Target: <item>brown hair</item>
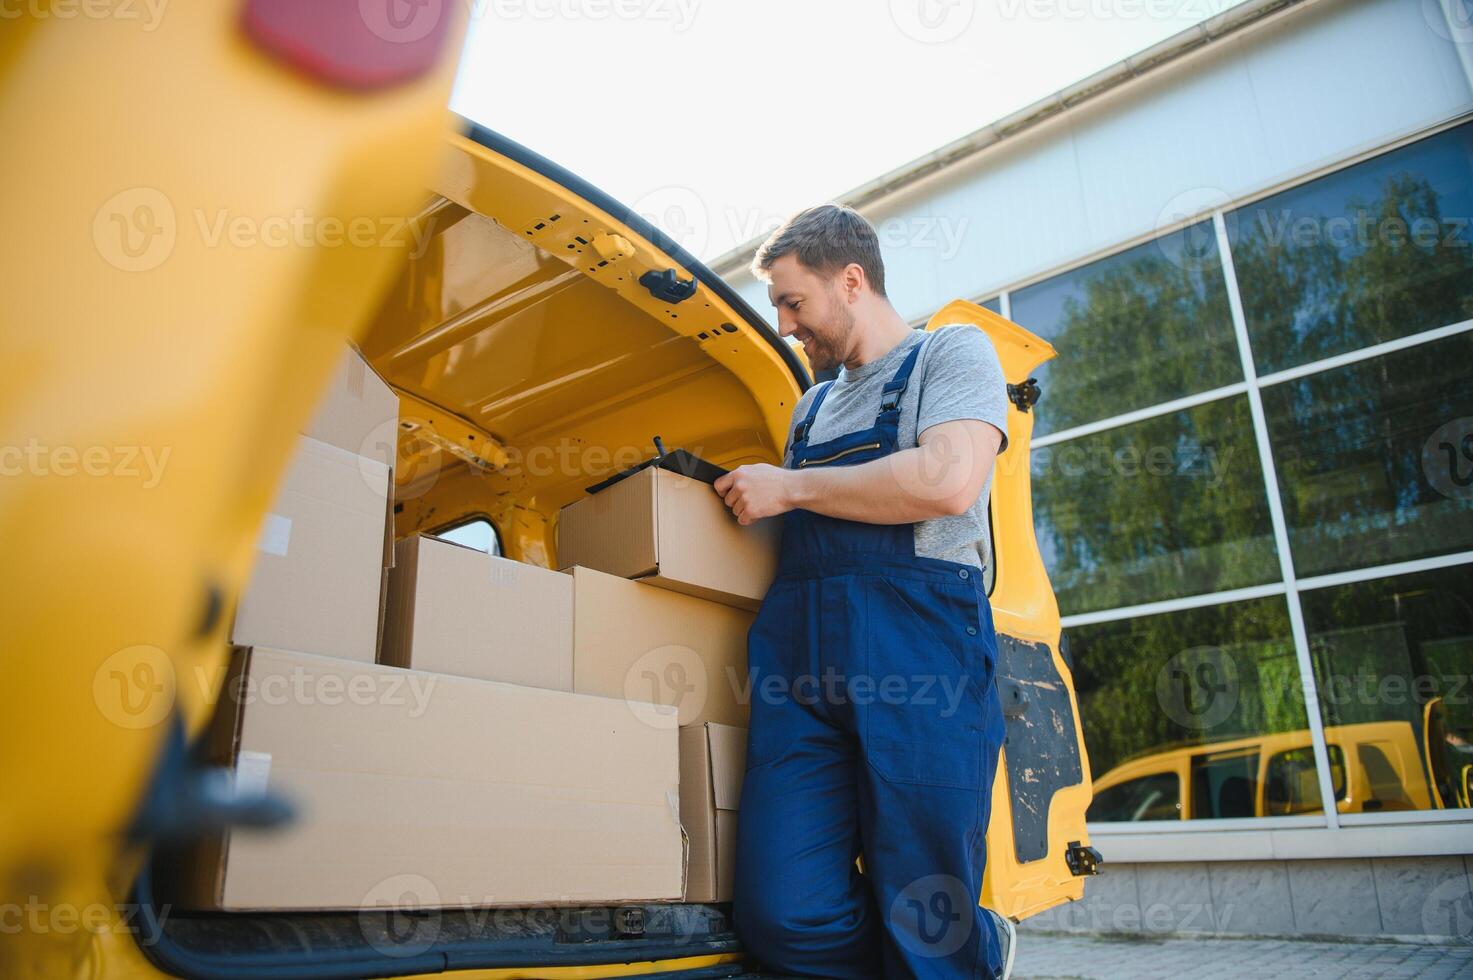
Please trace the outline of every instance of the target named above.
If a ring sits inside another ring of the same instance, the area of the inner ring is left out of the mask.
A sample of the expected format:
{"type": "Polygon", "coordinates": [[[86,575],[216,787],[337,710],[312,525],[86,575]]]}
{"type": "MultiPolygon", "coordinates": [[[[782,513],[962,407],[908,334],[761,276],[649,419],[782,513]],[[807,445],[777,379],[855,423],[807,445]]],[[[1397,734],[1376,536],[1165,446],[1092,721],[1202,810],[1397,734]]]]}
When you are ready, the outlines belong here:
{"type": "Polygon", "coordinates": [[[873,226],[853,208],[835,204],[826,204],[803,210],[789,219],[758,248],[751,265],[752,273],[760,280],[769,280],[768,271],[777,260],[793,252],[802,265],[820,274],[832,275],[853,262],[862,268],[871,287],[878,296],[885,297],[884,269],[877,236],[873,226]]]}

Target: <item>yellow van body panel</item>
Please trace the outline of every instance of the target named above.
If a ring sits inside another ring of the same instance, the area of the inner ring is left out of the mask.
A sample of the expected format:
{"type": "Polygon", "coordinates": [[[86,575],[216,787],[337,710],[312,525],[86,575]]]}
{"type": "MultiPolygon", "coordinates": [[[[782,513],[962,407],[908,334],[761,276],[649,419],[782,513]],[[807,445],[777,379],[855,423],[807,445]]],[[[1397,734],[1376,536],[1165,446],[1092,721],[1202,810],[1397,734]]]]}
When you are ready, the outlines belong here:
{"type": "MultiPolygon", "coordinates": [[[[230,607],[248,575],[258,530],[295,443],[350,334],[361,331],[414,241],[405,221],[423,208],[440,157],[460,30],[452,30],[436,70],[416,80],[368,95],[327,88],[262,52],[240,31],[240,0],[190,0],[186,3],[105,5],[29,3],[16,6],[0,30],[0,118],[7,162],[0,202],[10,232],[0,238],[6,289],[0,320],[0,440],[7,474],[0,478],[0,620],[5,626],[4,684],[0,686],[0,904],[108,912],[112,928],[143,854],[124,837],[160,751],[172,707],[197,731],[221,677],[230,607]],[[367,234],[335,246],[356,218],[367,234]]],[[[129,935],[114,933],[112,944],[82,928],[23,929],[0,942],[0,976],[153,976],[129,935]]]]}
{"type": "MultiPolygon", "coordinates": [[[[1035,416],[1010,401],[1007,418],[1009,446],[996,462],[990,508],[996,574],[990,598],[997,633],[1046,646],[1053,657],[1055,671],[1066,684],[1074,719],[1080,718],[1071,673],[1061,654],[1061,615],[1035,537],[1031,493],[1030,446],[1035,416]]],[[[1064,858],[1071,843],[1090,844],[1084,816],[1092,796],[1082,730],[1061,735],[1076,742],[1083,781],[1056,791],[1049,809],[1046,857],[1021,863],[1016,856],[1006,746],[994,785],[982,903],[1001,914],[1021,920],[1083,895],[1084,879],[1073,874],[1064,858]]],[[[1021,386],[1038,366],[1056,355],[1051,345],[1001,316],[975,303],[958,300],[946,305],[927,322],[928,331],[959,323],[972,324],[987,333],[998,353],[1007,384],[1021,386]]]]}

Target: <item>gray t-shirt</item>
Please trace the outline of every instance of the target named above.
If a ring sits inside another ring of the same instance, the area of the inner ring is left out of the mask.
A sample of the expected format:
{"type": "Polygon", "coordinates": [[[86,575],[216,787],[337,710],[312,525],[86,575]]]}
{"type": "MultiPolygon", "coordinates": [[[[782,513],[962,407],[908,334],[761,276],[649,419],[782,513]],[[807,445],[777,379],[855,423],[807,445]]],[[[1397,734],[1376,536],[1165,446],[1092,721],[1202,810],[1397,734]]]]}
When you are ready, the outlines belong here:
{"type": "MultiPolygon", "coordinates": [[[[900,403],[898,450],[917,447],[919,434],[934,425],[955,420],[981,420],[994,426],[1003,434],[1002,449],[1007,447],[1007,403],[1006,383],[996,351],[986,334],[972,325],[955,324],[931,332],[900,403]]],[[[911,348],[929,336],[917,330],[880,359],[853,369],[841,368],[808,434],[809,446],[873,426],[879,410],[882,388],[890,381],[911,348]]],[[[919,522],[914,531],[915,554],[987,568],[992,557],[988,522],[991,477],[967,513],[919,522]]],[[[798,401],[790,424],[785,462],[790,464],[793,429],[805,418],[819,385],[815,385],[798,401]]]]}

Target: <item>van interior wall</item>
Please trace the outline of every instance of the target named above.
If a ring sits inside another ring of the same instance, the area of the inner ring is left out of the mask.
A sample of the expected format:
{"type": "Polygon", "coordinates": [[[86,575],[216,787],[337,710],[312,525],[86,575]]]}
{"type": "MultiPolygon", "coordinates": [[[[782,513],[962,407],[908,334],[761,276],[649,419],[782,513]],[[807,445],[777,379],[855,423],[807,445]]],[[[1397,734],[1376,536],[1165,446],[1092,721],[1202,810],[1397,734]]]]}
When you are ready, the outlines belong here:
{"type": "MultiPolygon", "coordinates": [[[[442,451],[406,460],[407,435],[401,430],[395,537],[438,528],[473,514],[491,517],[508,556],[541,565],[555,565],[553,524],[558,510],[607,476],[653,455],[656,435],[668,449],[682,448],[727,467],[750,462],[776,462],[779,453],[753,392],[708,353],[707,347],[585,275],[567,261],[524,241],[491,219],[443,201],[433,212],[424,246],[409,262],[362,341],[362,350],[378,372],[406,398],[401,417],[414,417],[413,398],[444,412],[505,451],[505,465],[480,469],[442,451]]],[[[752,343],[747,335],[722,342],[752,343]]]]}

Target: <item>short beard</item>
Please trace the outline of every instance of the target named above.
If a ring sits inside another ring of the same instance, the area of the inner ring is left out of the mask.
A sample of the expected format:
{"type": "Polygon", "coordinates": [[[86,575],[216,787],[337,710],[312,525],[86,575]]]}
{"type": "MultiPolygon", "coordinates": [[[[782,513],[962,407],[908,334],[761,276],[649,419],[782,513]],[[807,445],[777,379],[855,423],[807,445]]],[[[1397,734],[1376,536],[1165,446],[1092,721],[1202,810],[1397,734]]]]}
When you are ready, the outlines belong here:
{"type": "MultiPolygon", "coordinates": [[[[824,323],[825,333],[821,335],[815,331],[810,331],[814,341],[813,349],[804,348],[813,371],[828,371],[836,369],[842,364],[846,348],[854,326],[854,315],[843,305],[835,305],[833,315],[824,323]]],[[[831,297],[837,303],[836,297],[831,297]]]]}

